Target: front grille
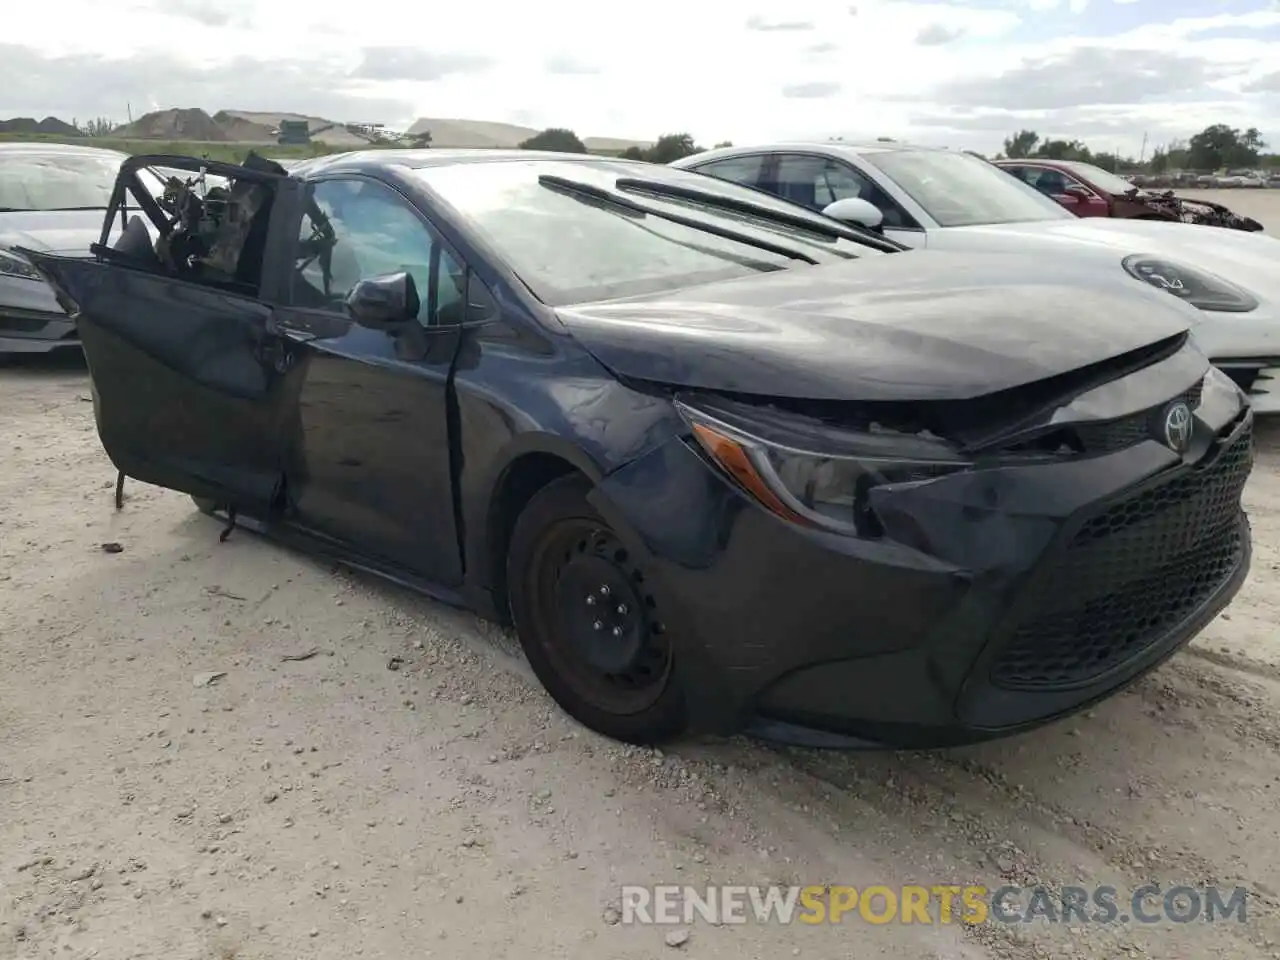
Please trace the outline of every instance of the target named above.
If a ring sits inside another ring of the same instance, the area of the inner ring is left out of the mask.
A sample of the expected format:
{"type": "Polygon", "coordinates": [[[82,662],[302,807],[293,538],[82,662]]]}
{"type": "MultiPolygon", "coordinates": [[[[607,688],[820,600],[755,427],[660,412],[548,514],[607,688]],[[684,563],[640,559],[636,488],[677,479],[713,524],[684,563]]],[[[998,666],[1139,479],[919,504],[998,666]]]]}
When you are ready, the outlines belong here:
{"type": "Polygon", "coordinates": [[[1119,502],[1084,524],[1044,577],[1045,595],[1039,597],[1034,618],[1020,625],[991,667],[991,682],[1004,688],[1048,690],[1082,685],[1143,652],[1194,612],[1229,578],[1240,562],[1245,545],[1239,532],[1240,498],[1252,464],[1252,433],[1247,429],[1216,461],[1119,502]]]}
{"type": "Polygon", "coordinates": [[[1154,436],[1152,422],[1154,417],[1164,410],[1171,403],[1181,400],[1193,410],[1199,405],[1203,389],[1203,379],[1181,394],[1162,405],[1120,419],[1094,424],[1079,424],[1073,428],[1085,452],[1099,454],[1123,449],[1154,436]]]}

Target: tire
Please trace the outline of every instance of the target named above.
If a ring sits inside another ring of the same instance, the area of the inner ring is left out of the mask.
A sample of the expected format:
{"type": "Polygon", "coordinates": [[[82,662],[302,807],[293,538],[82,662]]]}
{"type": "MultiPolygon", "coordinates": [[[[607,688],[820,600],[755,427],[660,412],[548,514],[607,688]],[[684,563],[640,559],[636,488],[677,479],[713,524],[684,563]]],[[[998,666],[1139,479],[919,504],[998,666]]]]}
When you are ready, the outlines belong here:
{"type": "Polygon", "coordinates": [[[577,475],[556,480],[534,496],[517,519],[507,555],[508,599],[518,638],[536,676],[561,709],[589,728],[618,741],[643,745],[665,743],[683,734],[688,726],[688,712],[672,645],[644,577],[603,517],[586,500],[591,484],[577,475]]]}
{"type": "Polygon", "coordinates": [[[204,514],[210,516],[214,515],[218,507],[217,503],[211,499],[192,496],[191,499],[199,511],[204,514]]]}

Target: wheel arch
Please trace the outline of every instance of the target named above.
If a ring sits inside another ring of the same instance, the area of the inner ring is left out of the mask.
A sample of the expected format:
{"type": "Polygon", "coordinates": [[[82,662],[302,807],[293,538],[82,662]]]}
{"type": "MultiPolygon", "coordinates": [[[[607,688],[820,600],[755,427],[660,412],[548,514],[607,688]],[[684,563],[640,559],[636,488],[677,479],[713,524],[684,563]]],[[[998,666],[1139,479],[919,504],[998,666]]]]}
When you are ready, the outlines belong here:
{"type": "Polygon", "coordinates": [[[490,493],[481,518],[482,532],[474,542],[481,554],[477,569],[481,584],[491,595],[495,611],[505,621],[509,616],[506,585],[506,560],[517,518],[532,498],[549,484],[567,475],[577,474],[593,485],[599,483],[605,474],[599,464],[577,446],[553,435],[539,434],[524,437],[509,451],[490,488],[490,493]]]}

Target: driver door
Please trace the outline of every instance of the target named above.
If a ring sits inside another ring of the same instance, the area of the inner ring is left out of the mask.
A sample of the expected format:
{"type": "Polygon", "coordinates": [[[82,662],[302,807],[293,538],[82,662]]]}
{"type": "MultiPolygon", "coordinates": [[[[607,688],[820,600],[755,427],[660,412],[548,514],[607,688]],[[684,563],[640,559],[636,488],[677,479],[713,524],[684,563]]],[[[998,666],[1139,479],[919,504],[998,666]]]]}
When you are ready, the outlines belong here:
{"type": "Polygon", "coordinates": [[[1105,199],[1098,197],[1096,193],[1080,181],[1061,170],[1055,168],[1028,166],[1024,177],[1030,185],[1049,196],[1065,208],[1080,217],[1108,216],[1108,205],[1105,199]]]}
{"type": "Polygon", "coordinates": [[[296,401],[295,349],[278,328],[275,309],[261,297],[271,279],[271,251],[296,234],[302,185],[282,177],[273,185],[274,199],[256,214],[236,272],[240,282],[217,287],[163,275],[157,270],[87,259],[32,256],[75,319],[89,370],[98,435],[110,459],[125,475],[265,518],[277,504],[283,478],[283,428],[296,401]]]}
{"type": "Polygon", "coordinates": [[[880,229],[885,236],[912,247],[924,246],[927,242],[924,232],[909,214],[896,203],[873,181],[849,165],[826,156],[805,154],[774,154],[767,158],[762,175],[760,188],[820,213],[830,204],[837,200],[854,197],[867,201],[879,210],[883,218],[880,229]]]}
{"type": "Polygon", "coordinates": [[[465,266],[415,204],[385,183],[352,175],[330,177],[314,183],[315,210],[327,225],[331,238],[324,263],[311,255],[314,224],[305,217],[294,243],[293,273],[282,322],[302,353],[303,378],[298,412],[299,460],[289,468],[292,520],[312,534],[343,545],[381,567],[408,572],[441,586],[456,586],[462,574],[454,506],[449,407],[453,362],[461,337],[469,279],[465,266]],[[397,329],[372,329],[356,323],[344,301],[357,282],[402,272],[412,277],[421,303],[415,320],[397,329]]]}

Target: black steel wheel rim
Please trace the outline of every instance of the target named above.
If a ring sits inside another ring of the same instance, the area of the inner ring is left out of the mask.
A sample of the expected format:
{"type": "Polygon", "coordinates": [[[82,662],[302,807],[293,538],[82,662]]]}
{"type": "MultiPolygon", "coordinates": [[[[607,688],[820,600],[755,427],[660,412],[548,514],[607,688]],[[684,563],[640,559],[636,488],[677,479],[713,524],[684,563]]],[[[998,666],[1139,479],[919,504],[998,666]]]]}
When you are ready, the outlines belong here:
{"type": "Polygon", "coordinates": [[[654,705],[666,687],[672,664],[671,647],[644,577],[614,533],[598,521],[583,519],[562,521],[548,530],[537,544],[529,571],[535,634],[548,659],[577,696],[599,710],[616,715],[636,714],[654,705]]]}

